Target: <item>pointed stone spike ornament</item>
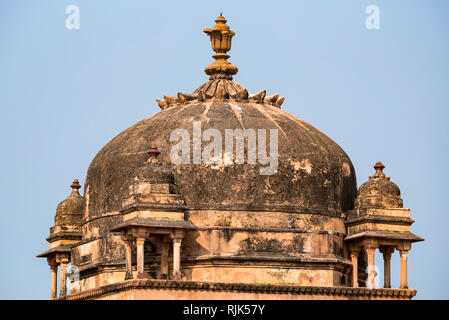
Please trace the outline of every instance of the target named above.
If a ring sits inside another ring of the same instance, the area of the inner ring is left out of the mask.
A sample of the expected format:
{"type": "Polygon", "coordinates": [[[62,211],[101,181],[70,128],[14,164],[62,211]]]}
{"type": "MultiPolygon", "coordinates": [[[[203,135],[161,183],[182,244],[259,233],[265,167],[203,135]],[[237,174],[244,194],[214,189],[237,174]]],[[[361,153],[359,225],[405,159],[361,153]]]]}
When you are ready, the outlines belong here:
{"type": "Polygon", "coordinates": [[[278,99],[279,98],[279,94],[277,92],[276,94],[269,96],[264,99],[265,102],[272,103],[274,104],[278,99]]]}
{"type": "Polygon", "coordinates": [[[246,101],[248,100],[249,94],[247,90],[245,89],[244,89],[240,91],[233,96],[232,97],[235,101],[239,102],[246,101]]]}
{"type": "Polygon", "coordinates": [[[164,100],[168,106],[169,105],[174,104],[178,102],[178,99],[175,97],[165,96],[164,94],[164,100]]]}
{"type": "Polygon", "coordinates": [[[281,96],[281,98],[280,96],[274,104],[276,106],[280,108],[283,103],[285,99],[285,97],[281,96]]]}
{"type": "Polygon", "coordinates": [[[259,103],[263,103],[264,100],[266,95],[266,90],[264,90],[260,92],[259,93],[252,96],[250,96],[250,99],[258,102],[259,103]]]}
{"type": "Polygon", "coordinates": [[[250,95],[246,89],[237,83],[232,81],[234,75],[238,72],[238,68],[227,61],[230,56],[227,52],[231,49],[231,42],[235,34],[226,23],[228,21],[221,15],[215,20],[216,24],[211,28],[207,28],[203,30],[210,38],[212,50],[216,52],[212,57],[216,60],[204,69],[205,73],[209,76],[209,81],[202,85],[190,94],[178,92],[176,97],[168,96],[164,96],[162,100],[156,99],[160,109],[165,110],[176,106],[194,103],[212,101],[225,101],[246,102],[261,104],[265,106],[272,106],[280,108],[285,99],[277,94],[266,96],[266,89],[256,94],[250,95]]]}
{"type": "Polygon", "coordinates": [[[178,96],[178,101],[182,103],[185,102],[193,100],[197,98],[197,97],[191,94],[186,94],[179,92],[178,91],[177,98],[178,96]]]}
{"type": "Polygon", "coordinates": [[[168,106],[168,105],[164,100],[156,99],[156,101],[161,109],[162,110],[166,109],[168,106]]]}

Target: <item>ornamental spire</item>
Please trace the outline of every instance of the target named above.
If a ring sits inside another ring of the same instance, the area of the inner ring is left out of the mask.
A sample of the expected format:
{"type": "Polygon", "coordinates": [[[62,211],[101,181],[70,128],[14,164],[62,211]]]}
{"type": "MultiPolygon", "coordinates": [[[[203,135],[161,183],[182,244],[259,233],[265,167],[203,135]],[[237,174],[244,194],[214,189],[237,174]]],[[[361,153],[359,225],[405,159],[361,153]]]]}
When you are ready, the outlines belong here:
{"type": "Polygon", "coordinates": [[[235,34],[226,23],[227,21],[220,12],[220,16],[215,20],[216,24],[212,29],[205,28],[203,31],[210,37],[212,49],[217,53],[212,56],[216,61],[215,61],[204,69],[206,74],[210,75],[210,80],[221,78],[232,79],[232,76],[238,72],[238,68],[227,61],[230,56],[226,53],[231,49],[231,42],[232,38],[235,34]]]}
{"type": "Polygon", "coordinates": [[[79,183],[78,179],[74,179],[74,180],[70,186],[72,189],[72,191],[70,195],[69,194],[69,198],[74,197],[79,197],[80,195],[78,190],[82,187],[81,186],[79,183]]]}
{"type": "Polygon", "coordinates": [[[373,168],[375,169],[377,173],[383,173],[383,170],[385,167],[382,163],[381,161],[377,161],[373,168]]]}
{"type": "Polygon", "coordinates": [[[372,177],[371,175],[369,178],[370,180],[377,179],[385,179],[390,180],[390,177],[386,176],[383,172],[383,170],[385,167],[381,161],[377,161],[375,165],[372,167],[376,170],[372,177]]]}
{"type": "Polygon", "coordinates": [[[160,152],[158,149],[156,144],[152,144],[150,150],[146,153],[148,153],[149,157],[145,163],[145,164],[149,165],[154,164],[161,164],[160,160],[158,158],[160,152]]]}
{"type": "Polygon", "coordinates": [[[81,184],[80,186],[78,179],[75,179],[72,183],[70,187],[73,189],[76,189],[77,190],[81,188],[81,184]]]}
{"type": "MultiPolygon", "coordinates": [[[[231,49],[231,42],[232,38],[235,34],[226,23],[227,21],[220,12],[220,16],[215,20],[216,24],[212,29],[205,28],[203,31],[210,37],[212,49],[216,52],[213,56],[215,60],[212,64],[206,67],[204,71],[210,76],[208,81],[191,93],[186,93],[178,92],[176,97],[164,95],[163,99],[156,99],[159,107],[163,110],[182,105],[193,103],[199,103],[207,101],[228,101],[256,103],[280,108],[285,99],[277,93],[267,97],[265,89],[256,94],[251,94],[243,87],[232,80],[232,76],[238,72],[238,68],[227,61],[230,56],[226,53],[231,49]]],[[[156,161],[152,155],[148,161],[156,161]]]]}

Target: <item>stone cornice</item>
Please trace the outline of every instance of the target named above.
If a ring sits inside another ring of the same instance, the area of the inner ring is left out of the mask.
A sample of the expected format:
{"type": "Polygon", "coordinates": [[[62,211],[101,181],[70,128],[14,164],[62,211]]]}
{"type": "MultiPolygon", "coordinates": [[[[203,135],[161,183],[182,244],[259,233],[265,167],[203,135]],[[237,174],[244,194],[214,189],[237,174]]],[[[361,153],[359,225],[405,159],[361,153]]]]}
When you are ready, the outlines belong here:
{"type": "Polygon", "coordinates": [[[351,265],[351,262],[340,257],[336,255],[332,254],[317,256],[311,256],[307,254],[300,254],[296,256],[278,256],[270,254],[271,255],[262,255],[242,255],[241,256],[235,255],[227,256],[211,255],[207,255],[196,257],[188,256],[182,259],[183,262],[219,261],[233,261],[241,263],[250,261],[251,262],[269,262],[271,266],[274,263],[298,263],[305,264],[303,263],[314,264],[339,264],[345,266],[351,265]]]}
{"type": "Polygon", "coordinates": [[[347,241],[351,241],[355,239],[370,238],[386,239],[395,240],[405,240],[409,241],[414,242],[424,241],[424,239],[409,232],[398,232],[378,231],[365,231],[353,234],[349,234],[344,240],[347,241]]]}
{"type": "Polygon", "coordinates": [[[344,223],[348,226],[350,226],[364,223],[368,222],[373,223],[392,224],[403,225],[409,226],[414,223],[414,220],[408,217],[393,217],[389,216],[371,215],[365,215],[363,216],[358,217],[350,219],[349,219],[344,223]]]}
{"type": "MultiPolygon", "coordinates": [[[[320,215],[339,218],[343,219],[347,216],[343,213],[332,209],[326,210],[316,210],[291,206],[253,206],[249,207],[246,205],[234,205],[230,206],[220,205],[204,205],[200,206],[188,206],[186,210],[186,214],[189,215],[190,211],[207,211],[211,210],[216,211],[225,211],[223,212],[232,211],[257,212],[262,214],[266,212],[272,213],[275,212],[290,214],[309,214],[320,215]]],[[[122,216],[122,212],[121,214],[120,211],[110,211],[106,212],[103,212],[96,215],[85,218],[80,222],[80,225],[83,226],[95,220],[109,218],[114,218],[118,216],[122,216]]]]}
{"type": "Polygon", "coordinates": [[[312,214],[328,216],[333,217],[344,218],[344,214],[340,211],[333,209],[312,209],[305,207],[298,206],[278,205],[253,205],[239,204],[225,205],[221,204],[217,205],[204,205],[189,205],[187,211],[187,212],[192,211],[208,210],[221,211],[235,211],[264,212],[280,212],[285,213],[308,214],[312,214]]]}
{"type": "Polygon", "coordinates": [[[182,205],[174,203],[146,203],[134,202],[134,203],[124,206],[120,211],[121,215],[132,211],[139,210],[160,210],[179,211],[183,211],[187,209],[186,205],[182,205]]]}
{"type": "Polygon", "coordinates": [[[106,295],[129,290],[136,289],[144,290],[149,289],[192,290],[199,290],[212,292],[221,291],[248,292],[278,294],[293,294],[309,296],[318,295],[332,299],[336,296],[340,296],[352,298],[404,299],[409,299],[415,296],[417,291],[413,289],[376,289],[345,287],[321,287],[305,286],[283,285],[257,284],[235,283],[222,283],[187,281],[155,280],[131,280],[105,286],[69,295],[60,299],[75,300],[92,299],[106,295]]]}
{"type": "Polygon", "coordinates": [[[255,227],[240,227],[218,226],[197,226],[197,231],[208,231],[215,230],[237,232],[255,232],[260,233],[264,232],[287,233],[305,233],[322,234],[333,235],[343,237],[347,234],[336,231],[330,230],[313,230],[309,229],[287,228],[277,228],[255,227]]]}
{"type": "Polygon", "coordinates": [[[59,253],[70,253],[71,251],[70,247],[68,246],[58,246],[60,247],[53,248],[46,251],[36,256],[37,257],[45,257],[53,255],[59,253]]]}
{"type": "Polygon", "coordinates": [[[52,234],[45,239],[50,243],[58,240],[81,240],[82,238],[82,233],[80,232],[67,232],[61,231],[63,232],[59,232],[52,234]]]}

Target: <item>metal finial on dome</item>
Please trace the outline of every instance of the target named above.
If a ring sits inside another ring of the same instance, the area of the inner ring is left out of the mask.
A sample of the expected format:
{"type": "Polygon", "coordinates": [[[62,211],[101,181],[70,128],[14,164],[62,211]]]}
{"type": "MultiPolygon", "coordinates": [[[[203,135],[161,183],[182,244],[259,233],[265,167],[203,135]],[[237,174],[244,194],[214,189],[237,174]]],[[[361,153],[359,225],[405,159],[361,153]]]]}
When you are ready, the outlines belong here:
{"type": "Polygon", "coordinates": [[[387,176],[386,176],[383,170],[385,167],[381,161],[377,161],[375,165],[372,167],[376,170],[375,173],[371,176],[369,177],[370,181],[372,179],[385,179],[389,180],[391,178],[387,176]]]}
{"type": "Polygon", "coordinates": [[[78,179],[75,179],[71,185],[70,187],[73,189],[76,189],[77,190],[81,188],[81,184],[80,186],[78,179]]]}
{"type": "Polygon", "coordinates": [[[221,77],[224,78],[232,79],[232,75],[236,74],[238,72],[238,68],[227,61],[230,56],[226,53],[231,49],[231,43],[232,37],[236,34],[229,27],[226,23],[227,21],[220,12],[220,16],[215,20],[216,24],[212,29],[207,28],[203,30],[210,38],[211,42],[212,49],[217,53],[212,56],[216,60],[211,65],[207,66],[204,70],[206,74],[210,75],[210,79],[219,78],[221,77]]]}
{"type": "Polygon", "coordinates": [[[375,165],[374,164],[374,168],[376,171],[377,172],[381,173],[385,167],[381,161],[377,161],[375,165]]]}
{"type": "Polygon", "coordinates": [[[160,152],[158,149],[156,144],[152,144],[151,147],[147,153],[149,154],[149,157],[145,163],[148,164],[161,164],[160,160],[158,158],[160,152]]]}
{"type": "Polygon", "coordinates": [[[158,151],[157,145],[153,144],[152,145],[149,151],[148,152],[149,155],[153,157],[157,157],[160,153],[159,149],[158,151]]]}
{"type": "Polygon", "coordinates": [[[73,189],[68,197],[69,198],[76,198],[80,197],[79,190],[81,187],[80,183],[79,183],[78,179],[74,179],[74,180],[70,186],[73,189]]]}

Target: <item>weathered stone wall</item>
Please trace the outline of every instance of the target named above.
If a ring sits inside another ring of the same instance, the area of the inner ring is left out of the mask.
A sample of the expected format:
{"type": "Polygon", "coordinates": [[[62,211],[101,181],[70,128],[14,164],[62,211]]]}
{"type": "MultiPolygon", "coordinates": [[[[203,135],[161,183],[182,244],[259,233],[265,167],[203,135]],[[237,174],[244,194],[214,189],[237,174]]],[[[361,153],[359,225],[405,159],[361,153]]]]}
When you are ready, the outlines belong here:
{"type": "MultiPolygon", "coordinates": [[[[344,250],[343,239],[345,232],[343,217],[320,214],[304,214],[280,212],[223,211],[212,210],[191,210],[186,213],[187,219],[197,226],[198,230],[187,233],[182,245],[182,262],[183,280],[204,281],[263,283],[329,286],[338,286],[345,285],[349,270],[347,257],[344,250]]],[[[124,280],[125,250],[119,236],[111,234],[108,230],[112,225],[119,223],[121,215],[113,214],[99,218],[95,218],[84,224],[83,228],[85,239],[73,249],[73,263],[81,267],[82,290],[91,289],[96,286],[109,284],[112,279],[124,280]],[[109,276],[103,275],[103,266],[115,264],[109,276]],[[92,275],[91,268],[96,270],[92,275]]],[[[146,241],[146,268],[148,273],[155,278],[159,277],[160,250],[158,241],[146,241]]]]}

